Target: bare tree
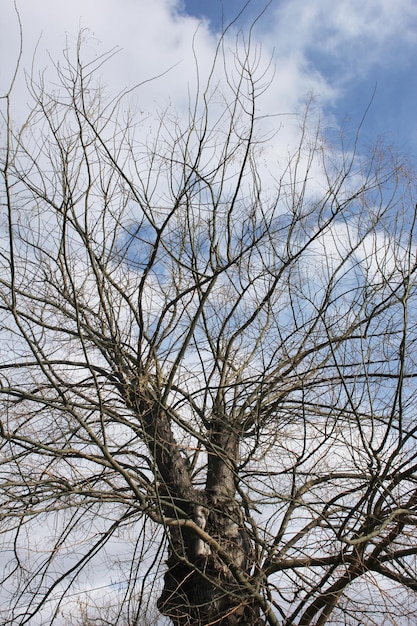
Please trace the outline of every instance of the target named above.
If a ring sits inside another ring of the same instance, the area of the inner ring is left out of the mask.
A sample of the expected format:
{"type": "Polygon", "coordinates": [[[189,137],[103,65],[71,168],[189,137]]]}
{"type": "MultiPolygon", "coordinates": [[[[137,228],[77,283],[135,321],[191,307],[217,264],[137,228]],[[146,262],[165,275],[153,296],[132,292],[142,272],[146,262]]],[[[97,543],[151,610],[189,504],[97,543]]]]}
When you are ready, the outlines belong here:
{"type": "Polygon", "coordinates": [[[415,202],[411,169],[381,144],[365,155],[358,150],[358,135],[333,145],[306,116],[300,120],[300,141],[284,164],[270,161],[273,121],[256,111],[270,80],[248,38],[237,43],[232,67],[221,40],[207,85],[199,87],[186,115],[166,112],[154,133],[127,111],[126,94],[108,98],[95,77],[106,57],[84,61],[82,43],[57,66],[53,87],[40,76],[29,83],[35,106],[20,131],[12,127],[8,93],[3,121],[0,296],[2,344],[0,369],[1,439],[2,623],[26,624],[38,618],[58,622],[66,602],[106,566],[124,571],[121,608],[113,623],[142,623],[137,597],[158,596],[158,609],[173,625],[393,624],[416,607],[417,503],[417,426],[414,418],[416,318],[415,202]]]}

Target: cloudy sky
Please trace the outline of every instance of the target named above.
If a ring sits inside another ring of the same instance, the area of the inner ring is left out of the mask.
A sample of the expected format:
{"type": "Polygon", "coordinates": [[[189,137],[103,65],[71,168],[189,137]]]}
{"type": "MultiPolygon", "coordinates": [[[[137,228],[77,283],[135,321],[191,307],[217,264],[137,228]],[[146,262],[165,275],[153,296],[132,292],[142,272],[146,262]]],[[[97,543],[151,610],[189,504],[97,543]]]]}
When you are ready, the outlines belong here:
{"type": "MultiPolygon", "coordinates": [[[[271,0],[265,14],[258,20],[251,42],[262,48],[263,59],[273,58],[275,73],[267,102],[268,114],[298,113],[309,94],[314,94],[326,119],[353,125],[360,120],[375,91],[362,136],[371,143],[381,133],[413,158],[417,159],[417,119],[415,115],[417,96],[417,0],[271,0]]],[[[36,48],[35,66],[38,70],[59,59],[62,50],[67,46],[73,46],[80,28],[89,29],[89,45],[96,55],[118,45],[120,52],[103,71],[105,83],[114,90],[130,86],[160,74],[165,75],[138,91],[139,107],[146,109],[171,105],[180,108],[186,103],[189,86],[195,76],[192,43],[193,38],[202,71],[209,67],[222,22],[226,23],[248,3],[243,0],[145,0],[35,0],[16,0],[22,23],[24,47],[23,65],[29,69],[36,48]]],[[[4,94],[11,77],[19,45],[19,31],[13,0],[2,0],[0,27],[0,93],[4,94]]],[[[252,0],[234,27],[244,29],[265,6],[263,0],[252,0]]],[[[17,111],[27,99],[20,85],[14,104],[17,111]]]]}
{"type": "MultiPolygon", "coordinates": [[[[372,101],[363,129],[364,141],[371,143],[382,134],[417,162],[417,119],[416,115],[417,87],[417,0],[271,0],[266,11],[257,22],[252,35],[252,47],[261,52],[266,67],[271,58],[274,71],[271,85],[262,103],[263,113],[277,120],[277,125],[291,124],[291,116],[301,111],[310,94],[315,96],[325,124],[356,126],[372,101]]],[[[183,111],[196,78],[193,42],[202,78],[209,71],[221,28],[237,15],[246,4],[245,0],[222,0],[200,0],[16,0],[23,32],[22,67],[36,74],[44,68],[50,68],[62,58],[62,50],[75,47],[80,29],[86,29],[86,46],[92,57],[115,47],[120,50],[103,69],[103,82],[113,92],[143,83],[136,93],[137,107],[145,113],[170,106],[183,111]]],[[[19,25],[13,0],[1,0],[0,27],[0,96],[8,91],[19,52],[19,25]]],[[[230,46],[240,28],[243,34],[265,6],[263,0],[253,0],[230,31],[230,46]]],[[[22,77],[16,84],[16,92],[12,104],[17,117],[22,116],[29,98],[22,77]]]]}

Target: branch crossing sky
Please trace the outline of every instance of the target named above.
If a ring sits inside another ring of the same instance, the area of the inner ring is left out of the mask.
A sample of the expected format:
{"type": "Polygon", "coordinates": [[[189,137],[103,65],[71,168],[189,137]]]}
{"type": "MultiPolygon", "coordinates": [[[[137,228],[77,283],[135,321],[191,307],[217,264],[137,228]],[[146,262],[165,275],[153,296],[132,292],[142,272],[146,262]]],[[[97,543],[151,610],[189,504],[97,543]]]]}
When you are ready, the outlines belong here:
{"type": "MultiPolygon", "coordinates": [[[[417,97],[417,0],[272,0],[253,31],[252,42],[261,47],[265,60],[273,56],[275,77],[269,93],[270,114],[293,113],[300,110],[309,94],[315,95],[326,120],[356,127],[371,102],[363,129],[363,139],[369,144],[382,135],[412,159],[417,161],[417,119],[415,114],[417,97]]],[[[23,31],[24,50],[23,65],[28,71],[36,48],[36,70],[53,63],[68,44],[74,44],[80,27],[89,29],[91,47],[95,41],[100,52],[119,45],[121,51],[105,70],[105,82],[113,91],[167,72],[163,77],[140,91],[138,98],[143,109],[168,106],[182,107],[187,97],[187,79],[195,71],[192,47],[193,36],[201,64],[209,66],[222,22],[226,23],[244,9],[234,28],[244,30],[268,4],[267,0],[131,0],[74,0],[67,2],[52,0],[17,0],[23,31]]],[[[2,0],[0,25],[0,96],[7,90],[18,51],[19,31],[13,0],[2,0]]],[[[17,96],[16,107],[22,106],[17,96]]]]}
{"type": "MultiPolygon", "coordinates": [[[[298,70],[302,76],[316,75],[318,83],[315,95],[323,97],[324,103],[342,125],[346,119],[358,124],[370,104],[364,128],[364,132],[369,141],[383,136],[417,161],[417,119],[416,115],[417,91],[417,2],[413,0],[341,0],[335,2],[331,0],[273,0],[269,3],[256,1],[248,4],[246,0],[185,0],[184,7],[187,14],[207,19],[213,31],[220,29],[222,23],[232,19],[243,10],[242,21],[248,23],[263,7],[267,7],[265,17],[259,21],[257,33],[260,41],[266,41],[269,49],[272,45],[276,52],[277,64],[285,63],[286,56],[292,60],[296,57],[298,70]],[[329,99],[320,88],[320,78],[333,95],[329,99]]],[[[295,88],[290,79],[287,84],[288,89],[295,88]]]]}

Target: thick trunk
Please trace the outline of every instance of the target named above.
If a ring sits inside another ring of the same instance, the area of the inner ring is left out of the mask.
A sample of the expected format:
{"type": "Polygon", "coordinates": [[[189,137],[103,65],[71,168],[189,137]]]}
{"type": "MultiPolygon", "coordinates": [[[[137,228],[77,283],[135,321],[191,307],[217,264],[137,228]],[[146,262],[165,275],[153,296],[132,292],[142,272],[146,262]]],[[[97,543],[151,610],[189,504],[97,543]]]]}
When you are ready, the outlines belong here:
{"type": "Polygon", "coordinates": [[[163,590],[158,602],[159,611],[171,619],[174,626],[206,626],[211,623],[226,626],[260,626],[265,623],[260,618],[254,591],[249,578],[252,565],[252,546],[244,526],[239,506],[235,499],[235,471],[239,450],[239,436],[224,422],[214,422],[210,435],[206,489],[202,491],[193,487],[185,462],[179,451],[172,429],[169,414],[155,402],[147,388],[130,384],[128,400],[137,413],[147,437],[147,444],[155,460],[161,482],[160,488],[161,502],[164,516],[171,519],[168,529],[169,537],[169,550],[163,590]],[[211,541],[204,541],[196,531],[196,526],[206,532],[211,541]],[[188,520],[192,525],[182,523],[188,520]]]}
{"type": "Polygon", "coordinates": [[[202,540],[193,527],[181,526],[171,529],[170,536],[171,541],[164,589],[158,604],[162,613],[170,617],[175,626],[205,626],[209,624],[218,624],[222,626],[260,626],[265,623],[259,618],[259,611],[250,581],[250,572],[252,568],[252,544],[244,527],[239,505],[235,499],[236,467],[239,450],[239,439],[236,433],[224,423],[212,427],[208,458],[208,469],[205,492],[196,492],[196,504],[190,509],[189,518],[211,538],[212,542],[202,540]]]}
{"type": "Polygon", "coordinates": [[[157,478],[159,482],[161,500],[165,515],[182,517],[189,514],[189,503],[195,501],[196,491],[193,487],[185,461],[181,454],[172,430],[170,417],[166,410],[161,407],[157,399],[153,395],[150,387],[138,377],[127,385],[124,381],[121,387],[128,406],[133,409],[143,430],[143,437],[158,471],[157,478]]]}
{"type": "Polygon", "coordinates": [[[211,495],[213,499],[219,498],[233,500],[236,492],[236,468],[239,458],[239,446],[240,440],[238,432],[231,425],[224,421],[219,421],[215,420],[211,426],[210,437],[206,486],[207,493],[211,495]]]}
{"type": "Polygon", "coordinates": [[[210,509],[198,505],[194,511],[194,522],[214,540],[212,545],[202,540],[192,527],[180,527],[171,532],[171,545],[164,582],[164,589],[158,603],[159,610],[171,619],[174,626],[205,626],[212,623],[224,626],[260,626],[265,623],[259,616],[259,612],[254,595],[250,591],[249,574],[252,562],[252,551],[250,542],[246,532],[239,523],[239,514],[237,504],[224,500],[218,501],[210,509]]]}

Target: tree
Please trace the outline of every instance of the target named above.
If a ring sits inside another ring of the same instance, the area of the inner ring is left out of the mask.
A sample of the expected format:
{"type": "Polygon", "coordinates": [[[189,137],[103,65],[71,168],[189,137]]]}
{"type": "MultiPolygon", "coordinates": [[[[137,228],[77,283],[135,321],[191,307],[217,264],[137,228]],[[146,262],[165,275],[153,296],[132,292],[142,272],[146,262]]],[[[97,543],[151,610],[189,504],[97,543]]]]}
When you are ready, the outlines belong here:
{"type": "Polygon", "coordinates": [[[17,131],[11,122],[9,91],[3,120],[1,256],[1,452],[3,564],[3,623],[26,624],[43,615],[51,624],[101,560],[114,567],[115,551],[133,541],[128,561],[119,553],[124,579],[119,623],[141,623],[141,609],[129,615],[129,607],[154,589],[159,610],[174,626],[218,624],[222,625],[392,623],[416,605],[417,435],[414,417],[416,317],[415,193],[411,168],[380,143],[365,155],[359,148],[359,134],[334,144],[312,122],[309,107],[300,122],[300,142],[283,167],[270,149],[274,122],[256,109],[270,80],[248,38],[237,42],[233,65],[224,46],[223,34],[207,85],[199,85],[186,115],[166,112],[154,133],[126,110],[127,93],[108,97],[95,77],[106,57],[83,60],[82,37],[75,52],[66,51],[52,87],[41,76],[28,82],[35,105],[26,123],[17,131]]]}

